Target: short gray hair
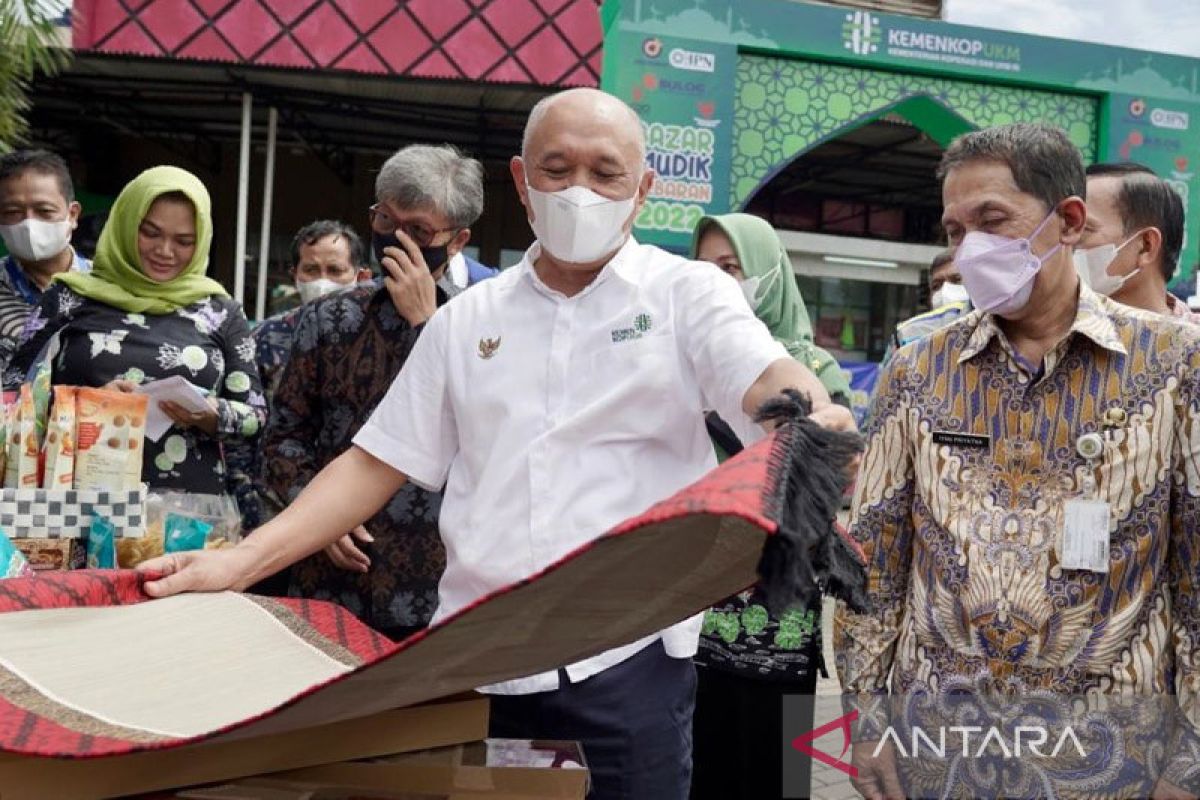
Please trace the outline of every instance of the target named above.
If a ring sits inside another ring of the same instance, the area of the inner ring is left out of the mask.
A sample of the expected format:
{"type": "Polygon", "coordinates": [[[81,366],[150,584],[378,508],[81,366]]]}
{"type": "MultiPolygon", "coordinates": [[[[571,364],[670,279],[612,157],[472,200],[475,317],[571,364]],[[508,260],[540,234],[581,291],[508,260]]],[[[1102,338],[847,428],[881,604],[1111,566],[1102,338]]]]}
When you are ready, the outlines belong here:
{"type": "Polygon", "coordinates": [[[376,179],[375,192],[377,200],[392,202],[403,208],[418,209],[432,209],[445,215],[453,227],[466,228],[475,223],[482,214],[484,205],[483,168],[479,161],[465,156],[456,148],[450,145],[417,145],[405,146],[391,156],[382,166],[376,179]]]}
{"type": "Polygon", "coordinates": [[[993,127],[967,133],[956,138],[945,152],[937,171],[937,177],[942,180],[953,170],[969,163],[988,161],[1002,163],[1009,167],[1018,189],[1044,202],[1048,210],[1071,196],[1086,197],[1086,179],[1082,155],[1061,128],[1039,123],[1018,123],[993,127]]]}

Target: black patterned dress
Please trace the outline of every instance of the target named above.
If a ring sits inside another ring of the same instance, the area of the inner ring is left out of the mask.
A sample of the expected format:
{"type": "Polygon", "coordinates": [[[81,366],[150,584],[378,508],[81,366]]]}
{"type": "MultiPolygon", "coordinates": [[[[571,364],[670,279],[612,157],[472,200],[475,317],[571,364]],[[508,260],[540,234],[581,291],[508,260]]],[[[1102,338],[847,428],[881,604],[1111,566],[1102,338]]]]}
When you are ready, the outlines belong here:
{"type": "Polygon", "coordinates": [[[23,340],[5,374],[6,389],[17,388],[56,333],[60,344],[52,363],[52,380],[55,384],[98,387],[119,378],[139,383],[175,376],[183,377],[217,399],[218,429],[214,437],[198,430],[173,427],[157,442],[146,439],[143,479],[152,489],[165,489],[217,495],[225,492],[225,471],[221,442],[255,435],[265,421],[265,408],[248,323],[240,307],[228,297],[212,297],[163,315],[131,313],[77,294],[59,283],[46,290],[40,305],[27,320],[23,340]]]}

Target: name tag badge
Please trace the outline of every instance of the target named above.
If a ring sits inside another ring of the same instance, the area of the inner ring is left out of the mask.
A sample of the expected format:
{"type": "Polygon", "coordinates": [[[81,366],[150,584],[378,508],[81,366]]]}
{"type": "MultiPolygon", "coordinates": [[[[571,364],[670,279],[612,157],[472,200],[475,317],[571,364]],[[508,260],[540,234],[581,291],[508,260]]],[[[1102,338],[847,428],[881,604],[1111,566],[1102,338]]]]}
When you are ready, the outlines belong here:
{"type": "Polygon", "coordinates": [[[933,444],[978,449],[990,449],[990,436],[943,431],[935,431],[932,435],[933,444]]]}
{"type": "Polygon", "coordinates": [[[1061,565],[1063,569],[1084,570],[1100,573],[1109,572],[1110,520],[1110,505],[1103,501],[1077,498],[1067,501],[1065,505],[1063,538],[1062,542],[1061,565]]]}

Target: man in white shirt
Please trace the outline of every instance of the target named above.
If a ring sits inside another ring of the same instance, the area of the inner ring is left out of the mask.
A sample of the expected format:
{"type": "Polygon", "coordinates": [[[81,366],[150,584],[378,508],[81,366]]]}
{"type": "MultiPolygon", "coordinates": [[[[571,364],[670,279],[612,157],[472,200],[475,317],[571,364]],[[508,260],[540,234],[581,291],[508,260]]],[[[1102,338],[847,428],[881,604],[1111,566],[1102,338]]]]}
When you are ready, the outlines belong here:
{"type": "MultiPolygon", "coordinates": [[[[383,504],[405,481],[446,490],[439,527],[448,552],[435,621],[506,585],[529,576],[702,476],[716,464],[702,412],[715,408],[726,420],[744,417],[788,387],[811,396],[817,422],[851,430],[850,412],[832,404],[816,376],[789,356],[750,311],[735,280],[720,271],[635,242],[629,232],[651,186],[641,122],[624,103],[596,90],[575,89],[544,99],[531,112],[520,157],[512,159],[512,174],[538,240],[519,265],[449,302],[430,319],[390,392],[347,452],[323,471],[289,509],[234,549],[162,558],[144,567],[175,574],[146,585],[152,595],[243,586],[331,542],[383,504]]],[[[595,798],[686,798],[691,770],[691,721],[695,675],[689,658],[696,652],[701,616],[651,636],[562,669],[490,687],[497,735],[582,740],[592,773],[595,798]]]]}

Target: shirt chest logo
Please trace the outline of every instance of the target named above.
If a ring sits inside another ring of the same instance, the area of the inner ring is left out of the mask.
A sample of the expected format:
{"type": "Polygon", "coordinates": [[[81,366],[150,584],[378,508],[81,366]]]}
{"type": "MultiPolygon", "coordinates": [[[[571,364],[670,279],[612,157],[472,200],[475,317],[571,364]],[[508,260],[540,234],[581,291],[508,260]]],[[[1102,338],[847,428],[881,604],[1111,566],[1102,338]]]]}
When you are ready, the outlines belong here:
{"type": "Polygon", "coordinates": [[[480,358],[486,360],[490,359],[495,355],[499,348],[501,343],[501,337],[497,337],[493,339],[484,337],[480,339],[478,345],[478,354],[480,358]]]}
{"type": "Polygon", "coordinates": [[[651,316],[646,313],[640,313],[634,317],[632,326],[623,328],[619,328],[611,330],[611,338],[613,343],[617,343],[641,338],[652,329],[653,323],[651,316]]]}

